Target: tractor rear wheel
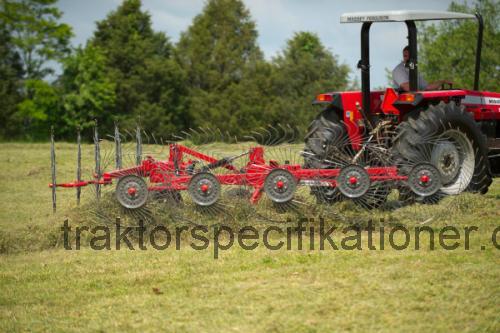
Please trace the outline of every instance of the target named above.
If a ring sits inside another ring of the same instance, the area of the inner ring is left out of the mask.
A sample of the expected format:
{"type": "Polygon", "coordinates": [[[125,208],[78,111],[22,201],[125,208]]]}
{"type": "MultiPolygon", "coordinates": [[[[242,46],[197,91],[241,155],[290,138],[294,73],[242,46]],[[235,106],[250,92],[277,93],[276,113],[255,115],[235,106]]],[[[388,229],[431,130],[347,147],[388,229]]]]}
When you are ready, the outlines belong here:
{"type": "MultiPolygon", "coordinates": [[[[416,117],[400,124],[392,147],[395,160],[400,161],[408,166],[415,163],[428,162],[434,165],[440,172],[443,185],[440,190],[440,195],[454,195],[466,191],[486,193],[492,180],[488,159],[488,151],[486,139],[471,114],[465,111],[464,106],[458,106],[454,103],[442,103],[430,106],[416,117]]],[[[408,197],[408,192],[402,194],[408,197]]],[[[404,166],[401,172],[405,172],[404,166]]]]}

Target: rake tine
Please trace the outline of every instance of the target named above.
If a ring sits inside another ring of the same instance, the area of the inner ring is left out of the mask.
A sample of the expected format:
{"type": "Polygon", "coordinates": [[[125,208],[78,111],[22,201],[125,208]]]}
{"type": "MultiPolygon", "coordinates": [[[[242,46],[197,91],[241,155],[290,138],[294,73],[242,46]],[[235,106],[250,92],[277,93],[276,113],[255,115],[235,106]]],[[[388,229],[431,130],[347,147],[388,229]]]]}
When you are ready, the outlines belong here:
{"type": "MultiPolygon", "coordinates": [[[[149,144],[151,143],[151,141],[146,131],[144,130],[142,130],[142,132],[146,138],[146,143],[149,144]]],[[[142,144],[142,139],[141,142],[142,144]]]]}
{"type": "MultiPolygon", "coordinates": [[[[100,150],[99,141],[98,126],[98,122],[96,118],[95,120],[94,135],[95,155],[95,172],[98,180],[99,180],[101,176],[100,171],[100,150]]],[[[95,185],[96,187],[96,199],[99,200],[101,195],[100,190],[100,185],[97,181],[95,185]]]]}
{"type": "MultiPolygon", "coordinates": [[[[77,130],[77,175],[76,173],[77,178],[77,182],[81,182],[81,135],[80,128],[78,125],[77,130]]],[[[81,188],[80,187],[76,187],[76,191],[77,205],[81,204],[80,203],[81,192],[81,188]]]]}
{"type": "Polygon", "coordinates": [[[136,131],[136,165],[140,165],[142,160],[142,144],[141,131],[140,126],[137,126],[136,131]]]}
{"type": "Polygon", "coordinates": [[[115,163],[116,169],[121,169],[122,167],[122,158],[121,139],[119,129],[117,122],[115,122],[115,131],[114,135],[115,147],[115,163]]]}
{"type": "Polygon", "coordinates": [[[56,181],[56,164],[55,147],[54,132],[54,128],[55,127],[51,126],[51,135],[50,133],[51,141],[51,167],[52,185],[53,183],[52,190],[52,203],[53,213],[57,212],[56,211],[56,185],[55,187],[56,181]]]}

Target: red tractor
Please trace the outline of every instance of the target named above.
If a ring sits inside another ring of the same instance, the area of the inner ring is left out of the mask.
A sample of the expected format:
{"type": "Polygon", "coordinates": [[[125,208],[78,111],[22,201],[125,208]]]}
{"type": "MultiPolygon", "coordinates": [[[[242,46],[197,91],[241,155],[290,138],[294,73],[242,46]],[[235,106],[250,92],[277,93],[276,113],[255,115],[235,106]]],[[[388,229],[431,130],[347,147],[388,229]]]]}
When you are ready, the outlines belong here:
{"type": "MultiPolygon", "coordinates": [[[[324,106],[322,111],[311,124],[306,139],[305,168],[335,168],[331,161],[347,151],[353,156],[382,131],[393,134],[386,135],[385,145],[394,163],[399,164],[401,171],[405,162],[415,163],[426,162],[433,164],[440,171],[442,184],[441,192],[445,194],[457,194],[463,191],[485,193],[492,181],[492,173],[499,173],[494,162],[495,150],[500,149],[500,93],[479,91],[480,61],[483,30],[483,22],[480,14],[473,15],[464,13],[404,10],[400,11],[347,13],[341,16],[341,23],[362,23],[361,36],[361,59],[358,64],[361,74],[361,91],[324,93],[317,96],[313,104],[324,106]],[[474,85],[473,90],[441,86],[440,90],[418,91],[417,38],[416,20],[477,19],[478,25],[474,85]],[[370,91],[369,32],[372,22],[406,22],[410,57],[408,62],[410,91],[406,92],[390,88],[385,91],[370,91]],[[423,146],[426,153],[422,154],[423,146]]],[[[334,201],[341,197],[335,188],[313,185],[312,192],[320,201],[334,201]]],[[[388,193],[380,193],[381,199],[388,193]]]]}
{"type": "MultiPolygon", "coordinates": [[[[171,143],[168,160],[139,159],[136,166],[102,173],[100,169],[98,137],[96,128],[96,174],[91,181],[82,181],[78,170],[76,182],[57,184],[55,180],[55,152],[52,144],[52,187],[54,209],[56,187],[78,188],[92,184],[96,186],[96,197],[99,198],[99,186],[116,183],[116,200],[126,209],[138,209],[146,204],[150,192],[170,195],[177,204],[183,201],[181,191],[187,191],[191,202],[203,207],[215,206],[221,196],[221,186],[253,187],[250,197],[251,203],[257,203],[263,194],[280,207],[293,201],[297,186],[308,186],[318,202],[327,203],[351,199],[359,206],[370,209],[382,205],[393,189],[397,189],[401,200],[435,202],[444,196],[469,191],[485,193],[492,181],[492,165],[489,158],[494,157],[500,135],[500,94],[478,91],[483,24],[481,16],[460,13],[411,11],[381,12],[344,14],[340,22],[362,22],[361,43],[361,59],[358,66],[362,72],[362,92],[333,92],[318,95],[313,103],[323,106],[323,110],[312,123],[306,136],[306,146],[303,152],[304,165],[292,163],[288,160],[265,160],[263,147],[253,147],[239,155],[218,159],[177,143],[171,143]],[[480,25],[476,53],[474,90],[445,88],[434,91],[418,91],[416,20],[471,19],[477,19],[480,25]],[[404,92],[389,88],[385,91],[370,91],[369,30],[372,22],[404,22],[408,28],[410,58],[407,64],[409,68],[409,92],[404,92]],[[248,155],[248,162],[237,168],[232,161],[248,155]]],[[[118,156],[121,149],[114,149],[118,156]]]]}

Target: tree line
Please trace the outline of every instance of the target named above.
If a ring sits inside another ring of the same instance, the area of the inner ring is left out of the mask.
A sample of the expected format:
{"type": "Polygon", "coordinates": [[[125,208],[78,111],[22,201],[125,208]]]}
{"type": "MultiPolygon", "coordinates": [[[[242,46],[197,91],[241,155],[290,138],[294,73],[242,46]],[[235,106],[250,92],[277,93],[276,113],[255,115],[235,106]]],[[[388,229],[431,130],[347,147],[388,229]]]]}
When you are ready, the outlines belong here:
{"type": "MultiPolygon", "coordinates": [[[[327,91],[340,91],[358,88],[356,82],[349,82],[350,68],[322,44],[317,34],[309,32],[296,32],[287,42],[285,47],[270,61],[265,59],[257,42],[258,32],[249,11],[241,0],[208,0],[201,13],[194,18],[189,28],[181,34],[179,41],[174,44],[165,33],[153,30],[150,14],[142,9],[140,0],[125,0],[102,21],[97,22],[95,30],[85,45],[71,48],[72,27],[60,21],[62,14],[57,7],[57,0],[1,0],[0,16],[0,138],[4,140],[47,140],[50,126],[54,126],[58,139],[72,140],[77,126],[90,136],[90,129],[97,118],[103,133],[112,133],[115,121],[123,128],[133,128],[138,123],[147,131],[163,136],[198,127],[210,127],[239,138],[262,126],[284,124],[304,130],[315,114],[311,109],[311,102],[316,93],[327,91]],[[60,63],[61,73],[55,76],[53,63],[60,63]]],[[[431,77],[442,75],[441,67],[453,68],[454,76],[466,78],[473,55],[474,30],[461,23],[446,24],[424,27],[420,43],[422,50],[420,61],[431,77]],[[454,48],[465,47],[466,51],[453,53],[448,50],[454,48]],[[458,44],[452,44],[450,37],[459,39],[458,44]]],[[[483,89],[498,90],[499,3],[482,1],[471,6],[452,4],[453,8],[471,12],[479,6],[488,8],[483,66],[490,74],[482,76],[483,89]]],[[[469,84],[465,79],[458,83],[469,84]]]]}

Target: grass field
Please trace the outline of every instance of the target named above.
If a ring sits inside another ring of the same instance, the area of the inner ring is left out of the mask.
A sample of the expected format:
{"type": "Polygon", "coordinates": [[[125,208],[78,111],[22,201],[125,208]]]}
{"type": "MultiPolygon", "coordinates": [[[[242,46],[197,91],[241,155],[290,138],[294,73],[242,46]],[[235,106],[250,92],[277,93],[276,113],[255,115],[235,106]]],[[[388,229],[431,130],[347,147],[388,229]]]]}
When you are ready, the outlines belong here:
{"type": "MultiPolygon", "coordinates": [[[[186,239],[178,251],[171,247],[164,251],[148,250],[95,251],[85,244],[80,251],[64,250],[60,228],[64,219],[69,218],[73,225],[97,222],[86,217],[92,203],[88,191],[84,192],[81,210],[75,208],[74,190],[58,190],[58,213],[53,215],[51,206],[49,144],[0,144],[0,259],[0,331],[9,332],[27,331],[74,332],[88,331],[115,332],[127,331],[298,332],[348,331],[355,332],[500,332],[500,253],[492,244],[492,233],[500,224],[500,181],[496,179],[486,196],[463,194],[454,205],[446,201],[436,205],[395,210],[377,223],[390,228],[396,224],[411,228],[422,223],[436,231],[448,224],[457,227],[478,226],[470,239],[470,249],[459,248],[451,251],[438,247],[430,251],[427,237],[421,244],[420,251],[412,247],[399,251],[390,247],[385,238],[386,250],[367,250],[368,234],[362,231],[362,250],[298,250],[295,240],[291,249],[270,250],[260,246],[250,252],[237,246],[221,252],[218,259],[214,259],[212,244],[204,251],[193,250],[186,239]],[[424,213],[435,213],[440,218],[423,220],[424,213]]],[[[76,145],[62,143],[57,145],[58,181],[74,179],[76,145]]],[[[222,152],[239,151],[237,146],[220,144],[209,147],[213,151],[222,152]]],[[[85,165],[92,166],[92,146],[85,145],[83,152],[85,165]]],[[[401,244],[403,236],[399,232],[394,239],[401,244]]],[[[254,221],[237,221],[237,227],[254,221]]],[[[275,243],[283,239],[275,235],[271,240],[275,243]]],[[[375,243],[379,244],[380,234],[375,234],[375,243]]]]}

